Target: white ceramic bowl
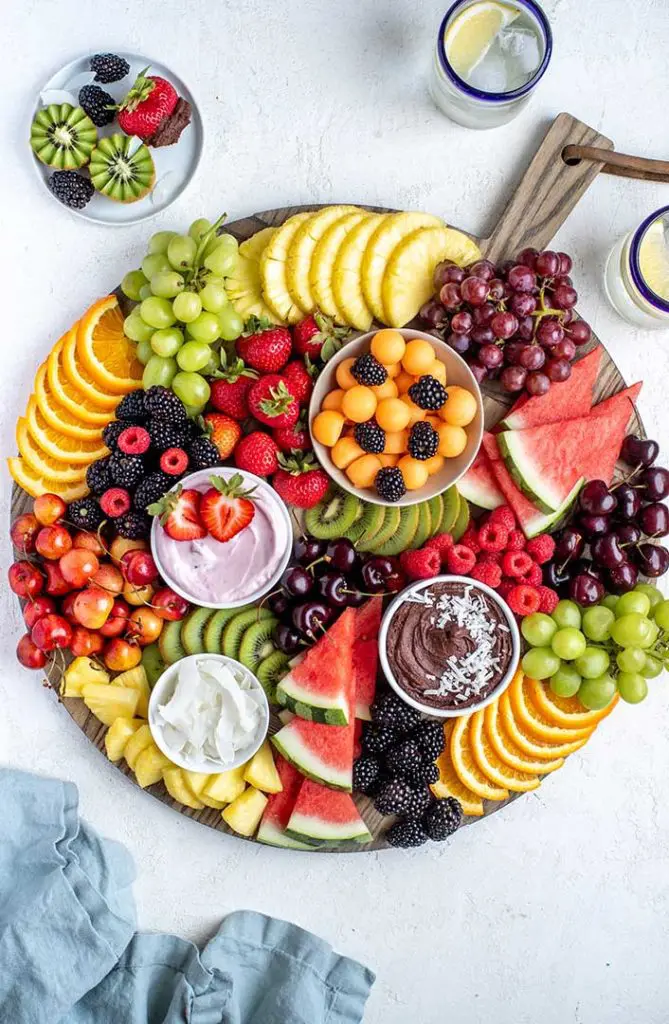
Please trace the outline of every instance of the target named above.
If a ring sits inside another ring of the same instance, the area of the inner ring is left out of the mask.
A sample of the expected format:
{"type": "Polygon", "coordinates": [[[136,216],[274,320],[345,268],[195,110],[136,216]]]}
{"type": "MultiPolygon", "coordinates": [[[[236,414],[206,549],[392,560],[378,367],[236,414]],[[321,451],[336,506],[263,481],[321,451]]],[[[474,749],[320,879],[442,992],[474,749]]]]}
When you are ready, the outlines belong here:
{"type": "Polygon", "coordinates": [[[414,583],[399,593],[392,601],[388,607],[383,618],[379,634],[379,652],[381,664],[387,680],[394,691],[408,704],[427,715],[438,718],[457,718],[483,708],[498,698],[510,684],[518,665],[521,647],[519,631],[512,611],[496,592],[485,584],[467,577],[452,575],[442,575],[414,583]],[[415,593],[427,589],[436,584],[460,582],[484,593],[500,607],[509,628],[512,642],[512,655],[507,669],[497,685],[486,697],[476,703],[460,709],[439,709],[420,702],[407,693],[394,676],[387,657],[386,643],[389,626],[395,612],[410,593],[415,593]]]}
{"type": "MultiPolygon", "coordinates": [[[[151,551],[161,576],[172,589],[186,600],[196,605],[213,609],[242,607],[259,600],[267,593],[274,589],[289,561],[292,549],[293,535],[293,526],[286,506],[277,493],[268,485],[266,481],[255,475],[232,467],[213,467],[192,473],[178,482],[185,488],[206,484],[212,475],[222,476],[227,479],[236,473],[244,478],[245,490],[253,487],[262,488],[265,494],[273,503],[286,531],[286,543],[275,571],[269,580],[261,587],[247,594],[242,598],[215,603],[207,602],[197,595],[186,590],[179,581],[166,568],[160,557],[157,540],[163,529],[157,516],[153,519],[151,534],[151,551]]],[[[224,568],[225,545],[221,544],[221,567],[224,568]]]]}
{"type": "MultiPolygon", "coordinates": [[[[443,469],[428,479],[426,485],[418,490],[409,491],[397,502],[389,502],[380,497],[374,488],[356,489],[345,473],[333,465],[329,449],[320,443],[311,435],[312,444],[318,460],[332,480],[344,490],[371,503],[386,506],[410,506],[430,499],[441,493],[454,484],[465,474],[473,462],[480,447],[483,434],[484,422],[483,402],[479,386],[466,362],[446,343],[433,335],[413,329],[400,329],[400,333],[406,341],[419,338],[431,342],[438,359],[446,365],[447,386],[456,385],[466,388],[476,399],[477,411],[473,421],[465,428],[468,436],[467,445],[459,457],[447,459],[443,469]]],[[[337,387],[335,376],[337,367],[343,360],[360,355],[369,350],[370,341],[378,331],[371,331],[346,344],[337,354],[328,361],[316,381],[309,405],[309,423],[310,431],[314,419],[320,411],[322,402],[326,394],[337,387]]]]}
{"type": "Polygon", "coordinates": [[[248,761],[257,751],[265,740],[269,728],[270,712],[266,695],[259,681],[250,670],[233,659],[221,654],[199,654],[186,657],[169,666],[156,681],[149,700],[148,723],[154,740],[159,749],[175,764],[184,769],[202,773],[215,774],[236,768],[248,761]],[[234,760],[227,764],[208,758],[193,758],[188,760],[177,755],[164,741],[163,728],[158,719],[157,712],[158,706],[166,703],[172,695],[176,686],[179,669],[186,661],[214,660],[244,674],[251,684],[250,689],[258,691],[261,716],[257,730],[247,746],[240,750],[234,760]]]}

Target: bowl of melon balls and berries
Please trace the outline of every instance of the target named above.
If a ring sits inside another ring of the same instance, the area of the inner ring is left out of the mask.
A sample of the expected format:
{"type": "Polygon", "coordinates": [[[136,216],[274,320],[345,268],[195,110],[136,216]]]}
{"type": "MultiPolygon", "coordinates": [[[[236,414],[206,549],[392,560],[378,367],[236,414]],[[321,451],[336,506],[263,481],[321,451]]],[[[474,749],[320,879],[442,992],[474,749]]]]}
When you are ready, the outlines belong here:
{"type": "Polygon", "coordinates": [[[314,450],[319,461],[336,484],[368,502],[383,505],[410,505],[432,498],[457,482],[470,466],[480,446],[483,430],[483,407],[479,385],[466,363],[450,346],[426,333],[409,329],[381,329],[350,341],[329,361],[316,382],[309,407],[309,423],[314,450]]]}

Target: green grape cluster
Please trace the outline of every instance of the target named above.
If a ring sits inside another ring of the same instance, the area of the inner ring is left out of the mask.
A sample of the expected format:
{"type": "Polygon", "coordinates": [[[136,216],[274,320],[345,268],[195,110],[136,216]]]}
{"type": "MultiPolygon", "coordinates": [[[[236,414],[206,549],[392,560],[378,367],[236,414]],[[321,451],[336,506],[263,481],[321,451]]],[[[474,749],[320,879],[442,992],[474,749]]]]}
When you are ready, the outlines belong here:
{"type": "Polygon", "coordinates": [[[586,709],[597,710],[606,707],[617,692],[627,703],[638,703],[648,695],[648,680],[660,675],[669,665],[669,603],[655,587],[640,582],[634,589],[621,595],[608,595],[598,604],[584,610],[572,600],[560,600],[551,615],[535,613],[523,618],[521,632],[529,647],[522,660],[523,671],[533,679],[546,680],[555,694],[562,697],[577,696],[586,709]]]}
{"type": "Polygon", "coordinates": [[[209,399],[210,389],[207,379],[220,367],[220,347],[222,342],[236,340],[242,333],[243,321],[229,301],[224,280],[236,270],[238,259],[238,242],[232,234],[216,234],[224,218],[213,224],[202,218],[192,222],[187,235],[162,230],[150,238],[147,252],[139,269],[127,272],[120,287],[127,297],[138,304],[124,321],[125,336],[137,344],[137,358],[145,366],[142,383],[145,390],[156,384],[171,388],[193,414],[203,409],[209,399]]]}

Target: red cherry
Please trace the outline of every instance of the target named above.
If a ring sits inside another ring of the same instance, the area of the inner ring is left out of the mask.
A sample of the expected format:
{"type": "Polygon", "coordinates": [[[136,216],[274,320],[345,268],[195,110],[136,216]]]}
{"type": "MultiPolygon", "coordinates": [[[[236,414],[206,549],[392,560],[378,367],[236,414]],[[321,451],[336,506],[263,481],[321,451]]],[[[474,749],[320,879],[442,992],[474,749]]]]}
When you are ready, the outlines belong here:
{"type": "Polygon", "coordinates": [[[16,520],[12,523],[10,530],[10,536],[13,546],[19,550],[23,555],[35,552],[35,540],[40,528],[40,524],[36,518],[32,513],[25,513],[18,516],[16,520]]]}
{"type": "Polygon", "coordinates": [[[27,561],[17,561],[12,564],[8,571],[8,579],[11,590],[18,596],[23,598],[34,597],[41,593],[44,587],[44,580],[41,574],[34,565],[27,561]]]}
{"type": "Polygon", "coordinates": [[[35,498],[33,505],[33,511],[39,523],[44,526],[49,526],[55,523],[65,515],[67,508],[66,504],[60,496],[48,493],[35,498]]]}
{"type": "Polygon", "coordinates": [[[73,611],[80,625],[88,629],[99,630],[107,620],[114,604],[113,596],[94,586],[89,586],[78,594],[73,605],[73,611]]]}
{"type": "Polygon", "coordinates": [[[107,619],[99,628],[99,632],[102,636],[110,638],[122,635],[125,632],[130,613],[130,608],[126,601],[116,596],[111,610],[107,619]]]}
{"type": "Polygon", "coordinates": [[[50,560],[56,560],[69,551],[72,547],[72,539],[69,533],[65,527],[61,525],[44,526],[37,535],[35,544],[37,552],[44,558],[50,560]]]}
{"type": "Polygon", "coordinates": [[[64,596],[60,602],[60,613],[69,622],[75,626],[79,624],[74,612],[74,603],[78,595],[78,591],[71,591],[64,596]]]}
{"type": "Polygon", "coordinates": [[[70,592],[73,588],[65,579],[62,574],[58,562],[46,561],[43,567],[47,577],[47,581],[45,589],[48,594],[55,597],[60,597],[70,592]]]}
{"type": "Polygon", "coordinates": [[[82,549],[72,549],[60,558],[59,566],[65,580],[74,587],[83,588],[95,574],[99,567],[99,561],[96,555],[89,551],[82,549]]]}
{"type": "Polygon", "coordinates": [[[138,644],[121,638],[115,638],[110,640],[104,651],[104,657],[105,665],[112,671],[124,671],[133,668],[139,664],[141,660],[141,649],[138,644]]]}
{"type": "Polygon", "coordinates": [[[47,659],[43,651],[38,648],[33,641],[29,633],[27,633],[22,636],[17,645],[16,652],[17,658],[20,664],[26,668],[35,670],[43,668],[46,664],[47,659]]]}
{"type": "Polygon", "coordinates": [[[166,587],[156,591],[151,601],[152,606],[160,618],[170,621],[177,621],[183,619],[190,607],[188,602],[169,587],[166,587]]]}
{"type": "Polygon", "coordinates": [[[49,652],[55,649],[68,647],[72,638],[72,627],[66,619],[56,614],[49,614],[37,621],[31,632],[31,638],[33,642],[41,651],[49,652]]]}
{"type": "Polygon", "coordinates": [[[28,601],[23,610],[23,614],[24,620],[29,630],[33,627],[38,620],[48,614],[56,613],[56,604],[51,598],[45,595],[40,595],[28,601]]]}
{"type": "Polygon", "coordinates": [[[76,657],[81,656],[90,656],[100,652],[104,646],[104,637],[98,632],[93,632],[78,625],[73,631],[70,646],[71,653],[76,657]]]}

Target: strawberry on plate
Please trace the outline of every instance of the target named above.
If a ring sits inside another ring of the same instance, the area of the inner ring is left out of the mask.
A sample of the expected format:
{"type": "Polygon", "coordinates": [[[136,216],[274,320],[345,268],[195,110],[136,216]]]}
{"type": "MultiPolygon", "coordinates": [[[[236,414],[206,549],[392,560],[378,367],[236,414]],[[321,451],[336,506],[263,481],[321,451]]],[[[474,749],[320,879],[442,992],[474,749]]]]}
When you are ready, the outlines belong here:
{"type": "Polygon", "coordinates": [[[343,342],[350,334],[350,329],[335,327],[331,319],[323,315],[320,311],[316,311],[294,326],[293,331],[293,345],[295,352],[301,355],[308,355],[312,360],[320,357],[321,350],[326,342],[331,342],[328,348],[332,350],[327,353],[327,359],[336,352],[343,342]]]}
{"type": "Polygon", "coordinates": [[[285,327],[273,325],[267,318],[259,318],[253,315],[246,322],[243,334],[236,342],[237,352],[248,365],[262,373],[274,373],[282,370],[290,358],[292,350],[292,341],[290,331],[285,327]]]}
{"type": "Polygon", "coordinates": [[[253,431],[240,441],[235,451],[235,464],[241,469],[261,477],[267,476],[275,472],[278,467],[277,457],[278,453],[277,443],[270,435],[262,431],[253,431]]]}
{"type": "Polygon", "coordinates": [[[207,529],[201,518],[201,494],[196,489],[185,489],[179,484],[175,489],[169,492],[158,501],[148,506],[147,510],[150,515],[158,515],[164,530],[172,539],[179,541],[190,541],[204,538],[207,534],[207,529]]]}
{"type": "Polygon", "coordinates": [[[209,413],[204,416],[203,422],[205,431],[217,449],[222,460],[229,458],[235,449],[242,433],[240,424],[234,419],[221,413],[209,413]]]}
{"type": "Polygon", "coordinates": [[[317,504],[325,495],[329,486],[329,478],[323,470],[317,467],[311,455],[306,456],[298,454],[290,457],[279,455],[278,459],[280,467],[273,477],[272,482],[274,488],[285,502],[301,508],[310,508],[317,504]]]}
{"type": "Polygon", "coordinates": [[[211,487],[202,495],[200,513],[203,521],[210,535],[220,542],[224,543],[230,540],[250,524],[255,514],[255,508],[251,496],[255,488],[246,491],[242,490],[244,480],[240,474],[234,474],[228,480],[218,476],[210,476],[211,487]]]}
{"type": "Polygon", "coordinates": [[[147,139],[154,135],[161,123],[173,113],[178,101],[178,95],[172,84],[160,76],[147,76],[148,67],[140,72],[132,87],[120,105],[117,116],[120,127],[128,135],[147,139]]]}
{"type": "Polygon", "coordinates": [[[257,376],[256,371],[246,366],[240,358],[228,365],[225,356],[225,351],[222,347],[220,354],[222,370],[216,372],[211,383],[211,392],[210,403],[218,411],[240,421],[249,417],[248,392],[257,376]]]}
{"type": "Polygon", "coordinates": [[[294,360],[288,363],[281,372],[287,381],[289,389],[301,405],[307,405],[313,389],[313,378],[318,371],[307,354],[303,360],[294,360]]]}
{"type": "Polygon", "coordinates": [[[291,427],[276,428],[273,432],[273,436],[277,446],[284,452],[299,451],[305,451],[310,450],[312,446],[309,432],[305,422],[303,414],[298,421],[291,427]]]}
{"type": "Polygon", "coordinates": [[[289,389],[286,379],[278,374],[268,374],[252,384],[248,394],[248,403],[250,414],[263,424],[276,428],[292,426],[297,420],[299,416],[299,403],[289,389]]]}

